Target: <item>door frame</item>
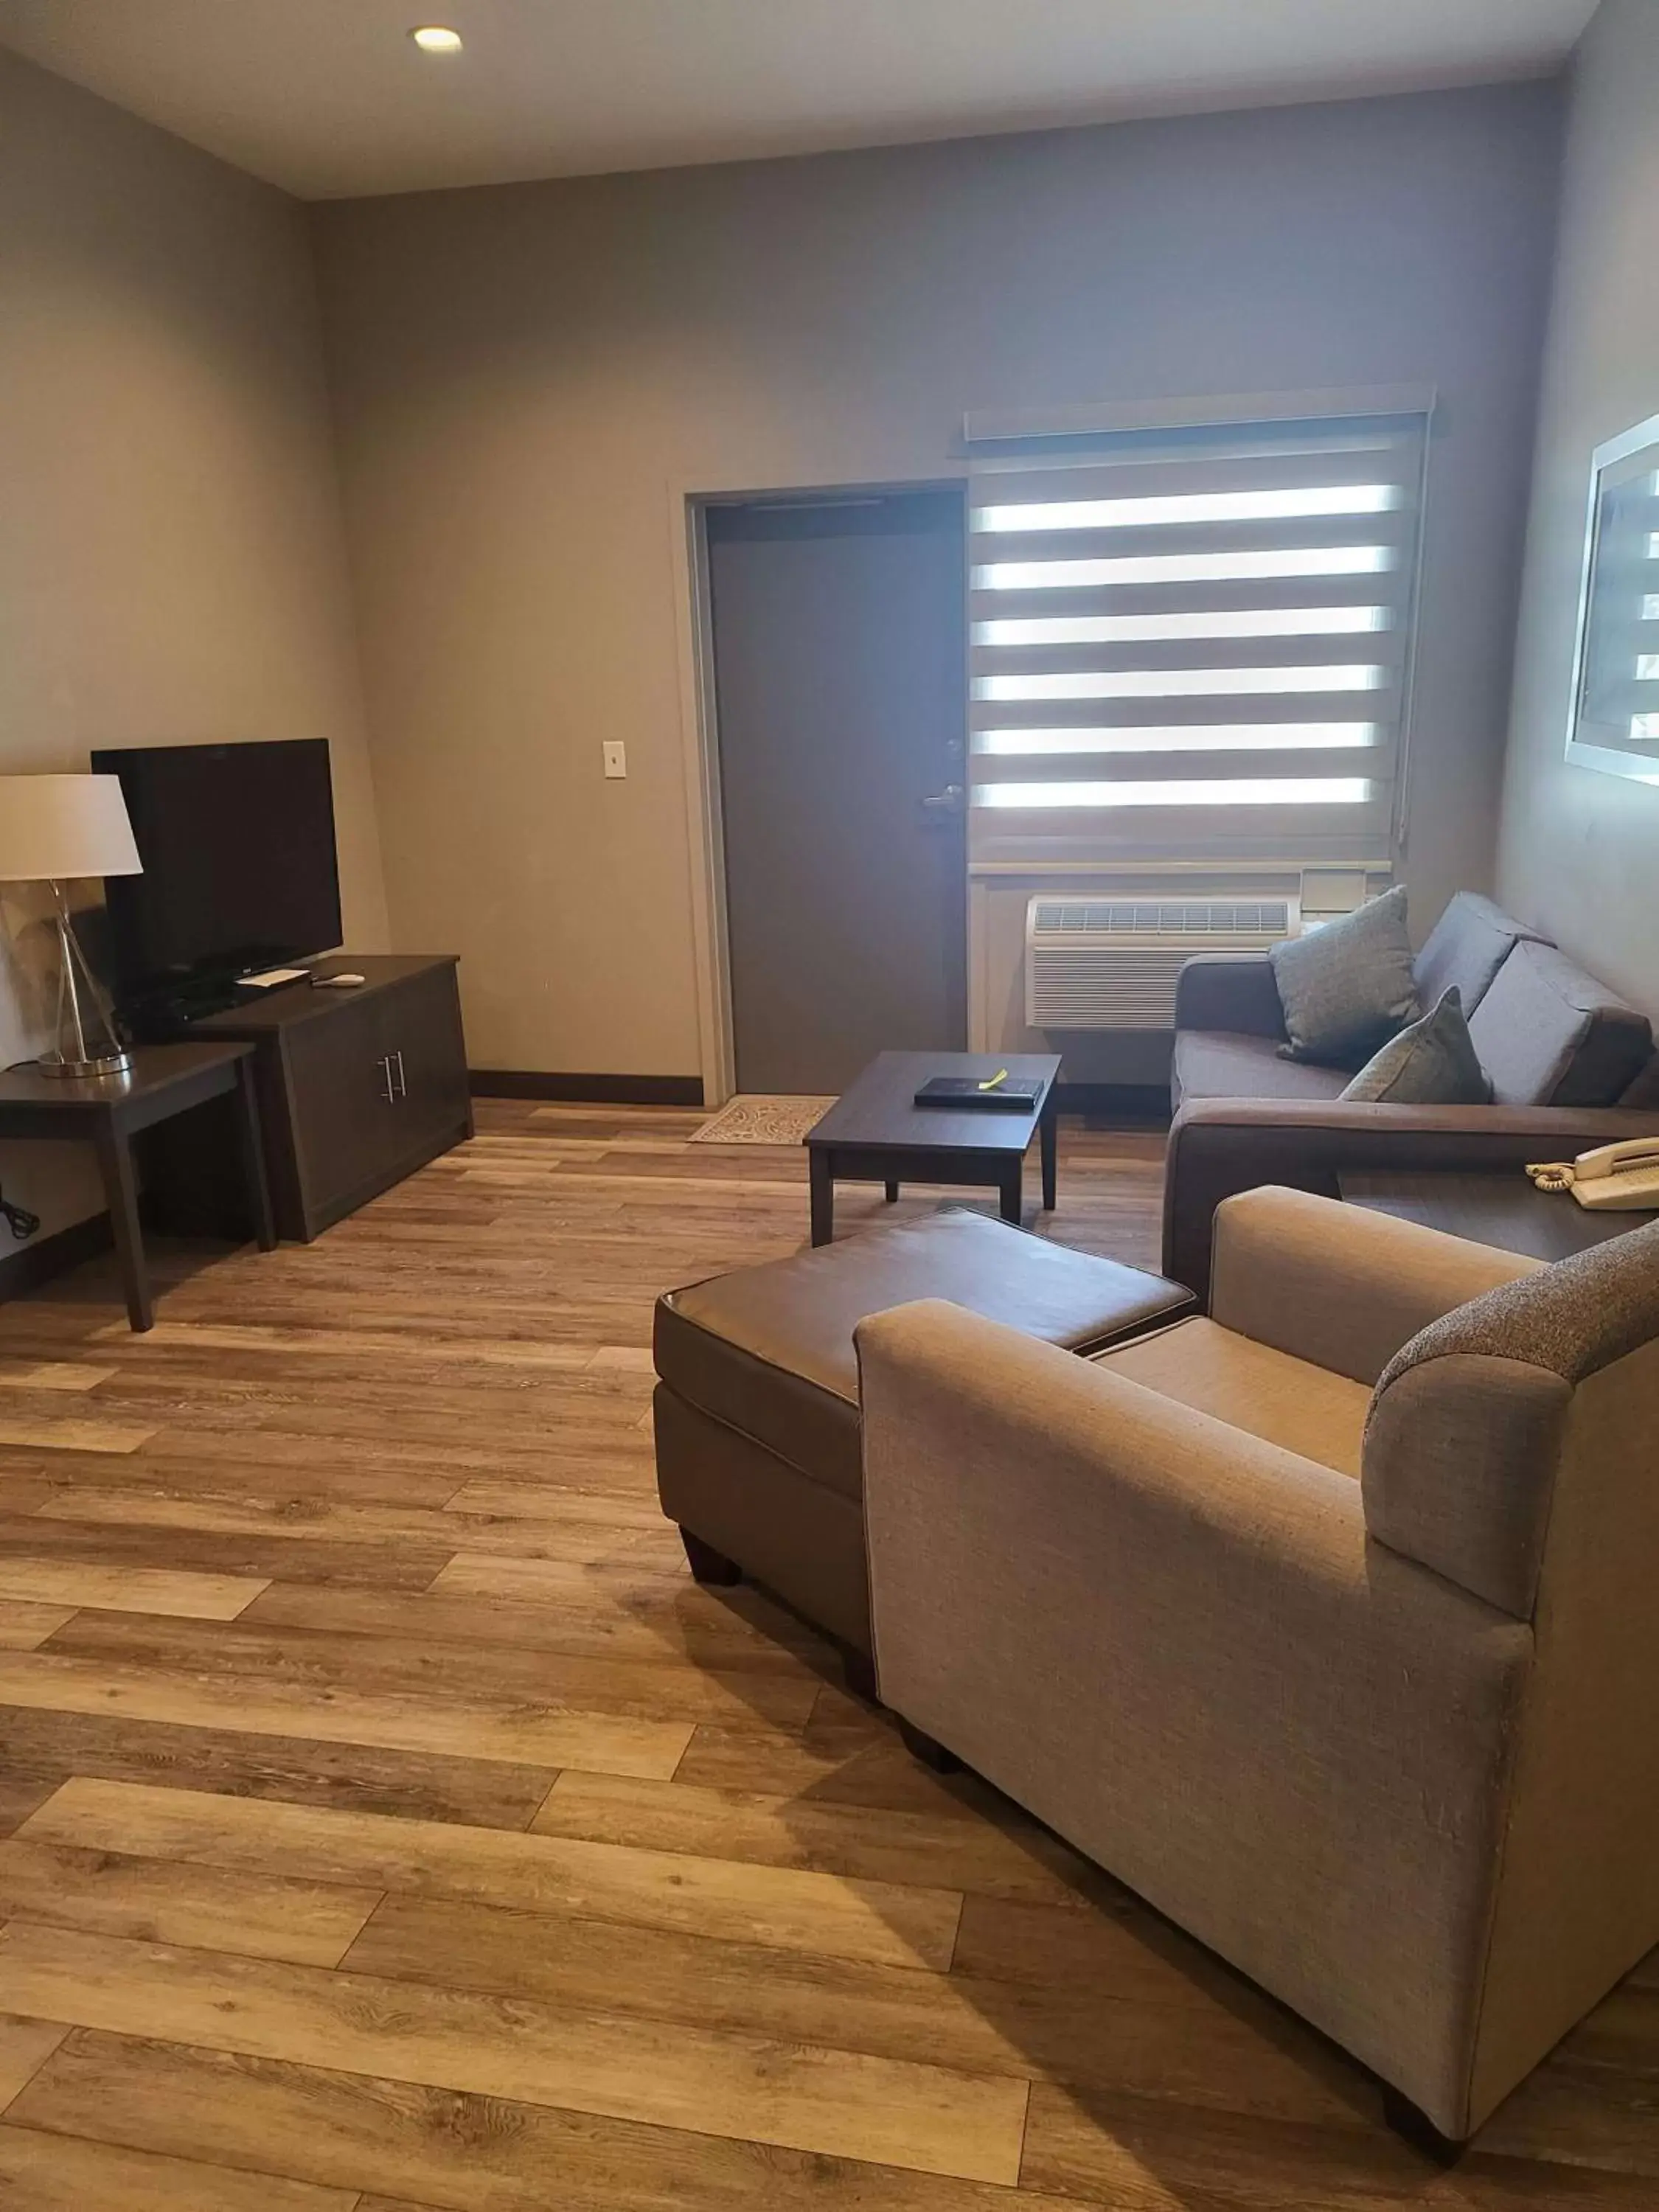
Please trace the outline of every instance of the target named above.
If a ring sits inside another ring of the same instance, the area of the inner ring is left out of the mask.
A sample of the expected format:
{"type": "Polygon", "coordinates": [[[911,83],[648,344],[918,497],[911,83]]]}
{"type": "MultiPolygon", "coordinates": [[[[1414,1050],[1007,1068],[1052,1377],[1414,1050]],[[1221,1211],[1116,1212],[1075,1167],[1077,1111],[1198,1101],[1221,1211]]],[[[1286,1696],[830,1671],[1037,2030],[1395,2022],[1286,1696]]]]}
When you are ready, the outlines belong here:
{"type": "MultiPolygon", "coordinates": [[[[958,465],[870,478],[804,480],[799,469],[716,483],[702,479],[678,481],[669,486],[670,531],[678,667],[679,715],[701,1072],[706,1107],[723,1105],[736,1091],[734,1019],[731,983],[718,714],[714,672],[712,596],[706,517],[712,507],[764,502],[831,502],[930,490],[959,493],[966,507],[968,476],[966,461],[958,465]]],[[[975,994],[971,912],[964,945],[970,1018],[975,994]]],[[[964,601],[971,588],[964,568],[964,601]]],[[[964,884],[964,910],[972,908],[964,884]]]]}

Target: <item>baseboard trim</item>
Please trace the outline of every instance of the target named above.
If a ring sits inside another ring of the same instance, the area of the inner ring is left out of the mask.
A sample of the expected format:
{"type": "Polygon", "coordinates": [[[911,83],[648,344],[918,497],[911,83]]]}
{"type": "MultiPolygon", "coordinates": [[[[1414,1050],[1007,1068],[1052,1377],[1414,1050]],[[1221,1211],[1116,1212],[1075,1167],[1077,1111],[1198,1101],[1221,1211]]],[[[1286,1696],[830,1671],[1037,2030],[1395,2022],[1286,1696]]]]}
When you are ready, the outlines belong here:
{"type": "Polygon", "coordinates": [[[102,1212],[10,1252],[0,1253],[0,1305],[22,1297],[57,1276],[112,1248],[114,1240],[109,1213],[102,1212]]]}
{"type": "Polygon", "coordinates": [[[1062,1080],[1057,1086],[1060,1112],[1117,1121],[1131,1121],[1167,1127],[1172,1116],[1168,1085],[1129,1085],[1094,1083],[1067,1083],[1062,1080]]]}
{"type": "Polygon", "coordinates": [[[704,1104],[704,1087],[701,1077],[479,1069],[469,1070],[470,1089],[474,1097],[574,1103],[674,1106],[700,1108],[704,1104]]]}

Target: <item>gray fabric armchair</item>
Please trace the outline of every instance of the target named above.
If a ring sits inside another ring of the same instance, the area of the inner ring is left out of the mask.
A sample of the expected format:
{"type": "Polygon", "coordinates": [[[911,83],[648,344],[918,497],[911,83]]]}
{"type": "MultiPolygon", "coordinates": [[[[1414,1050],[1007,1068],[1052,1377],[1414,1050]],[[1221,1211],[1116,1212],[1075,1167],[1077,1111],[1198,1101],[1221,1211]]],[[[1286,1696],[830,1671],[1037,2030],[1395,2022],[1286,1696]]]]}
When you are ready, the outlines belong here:
{"type": "Polygon", "coordinates": [[[1089,1361],[933,1302],[894,1310],[859,1328],[875,1656],[883,1700],[1352,2051],[1383,2080],[1396,2118],[1463,2141],[1553,2045],[1659,1937],[1659,1634],[1652,1603],[1659,1562],[1659,1228],[1638,1231],[1552,1268],[1291,1190],[1266,1189],[1231,1200],[1218,1212],[1212,1312],[1089,1361]]]}

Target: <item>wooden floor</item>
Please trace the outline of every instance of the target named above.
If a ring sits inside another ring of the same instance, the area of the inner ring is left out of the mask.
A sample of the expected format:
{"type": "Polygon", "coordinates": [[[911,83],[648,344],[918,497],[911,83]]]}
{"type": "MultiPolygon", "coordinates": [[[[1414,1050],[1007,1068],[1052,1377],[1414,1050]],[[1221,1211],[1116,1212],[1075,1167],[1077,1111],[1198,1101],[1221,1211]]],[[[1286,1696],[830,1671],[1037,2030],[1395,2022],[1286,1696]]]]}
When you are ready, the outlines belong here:
{"type": "MultiPolygon", "coordinates": [[[[796,1248],[806,1218],[801,1153],[684,1146],[692,1115],[501,1104],[484,1108],[479,1137],[307,1249],[168,1256],[156,1331],[131,1338],[98,1267],[0,1312],[0,2197],[9,2212],[1056,2212],[1081,2203],[1134,2211],[1659,2206],[1659,1969],[1650,1961],[1501,2112],[1459,2172],[1439,2176],[1380,2129],[1376,2087],[1360,2070],[972,1781],[942,1783],[914,1765],[809,1634],[750,1593],[696,1590],[653,1503],[648,1410],[650,1304],[661,1286],[796,1248]]],[[[1067,1128],[1054,1235],[1134,1261],[1155,1257],[1159,1139],[1067,1128]]],[[[841,1225],[884,1215],[878,1194],[849,1192],[841,1225]]]]}

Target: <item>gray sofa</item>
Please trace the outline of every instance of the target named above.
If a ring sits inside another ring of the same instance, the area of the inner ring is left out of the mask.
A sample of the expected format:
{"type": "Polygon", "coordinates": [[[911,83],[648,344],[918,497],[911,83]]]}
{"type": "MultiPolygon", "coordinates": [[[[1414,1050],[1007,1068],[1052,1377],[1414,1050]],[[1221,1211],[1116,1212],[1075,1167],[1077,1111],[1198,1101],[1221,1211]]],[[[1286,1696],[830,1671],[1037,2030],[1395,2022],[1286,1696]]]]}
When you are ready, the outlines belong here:
{"type": "Polygon", "coordinates": [[[1262,1190],[1231,1200],[1217,1217],[1214,1312],[1084,1359],[935,1301],[902,1307],[859,1325],[872,1620],[879,1690],[926,1757],[952,1752],[1371,2067],[1395,2094],[1394,2124],[1460,2142],[1659,1937],[1659,1683],[1652,1592],[1659,1569],[1659,1499],[1650,1444],[1659,1412],[1659,1225],[1637,1230],[1553,1267],[1296,1192],[1262,1190]]]}
{"type": "Polygon", "coordinates": [[[1482,897],[1465,892],[1455,898],[1416,959],[1419,994],[1429,1006],[1452,983],[1459,988],[1477,1051],[1495,1089],[1492,1105],[1447,1109],[1340,1102],[1352,1070],[1282,1059],[1286,1034],[1273,970],[1266,955],[1204,955],[1187,963],[1178,984],[1164,1218],[1164,1273],[1207,1296],[1212,1221],[1218,1206],[1232,1194],[1273,1183],[1335,1197],[1342,1172],[1498,1171],[1659,1130],[1659,1102],[1650,1023],[1534,931],[1482,897]]]}

